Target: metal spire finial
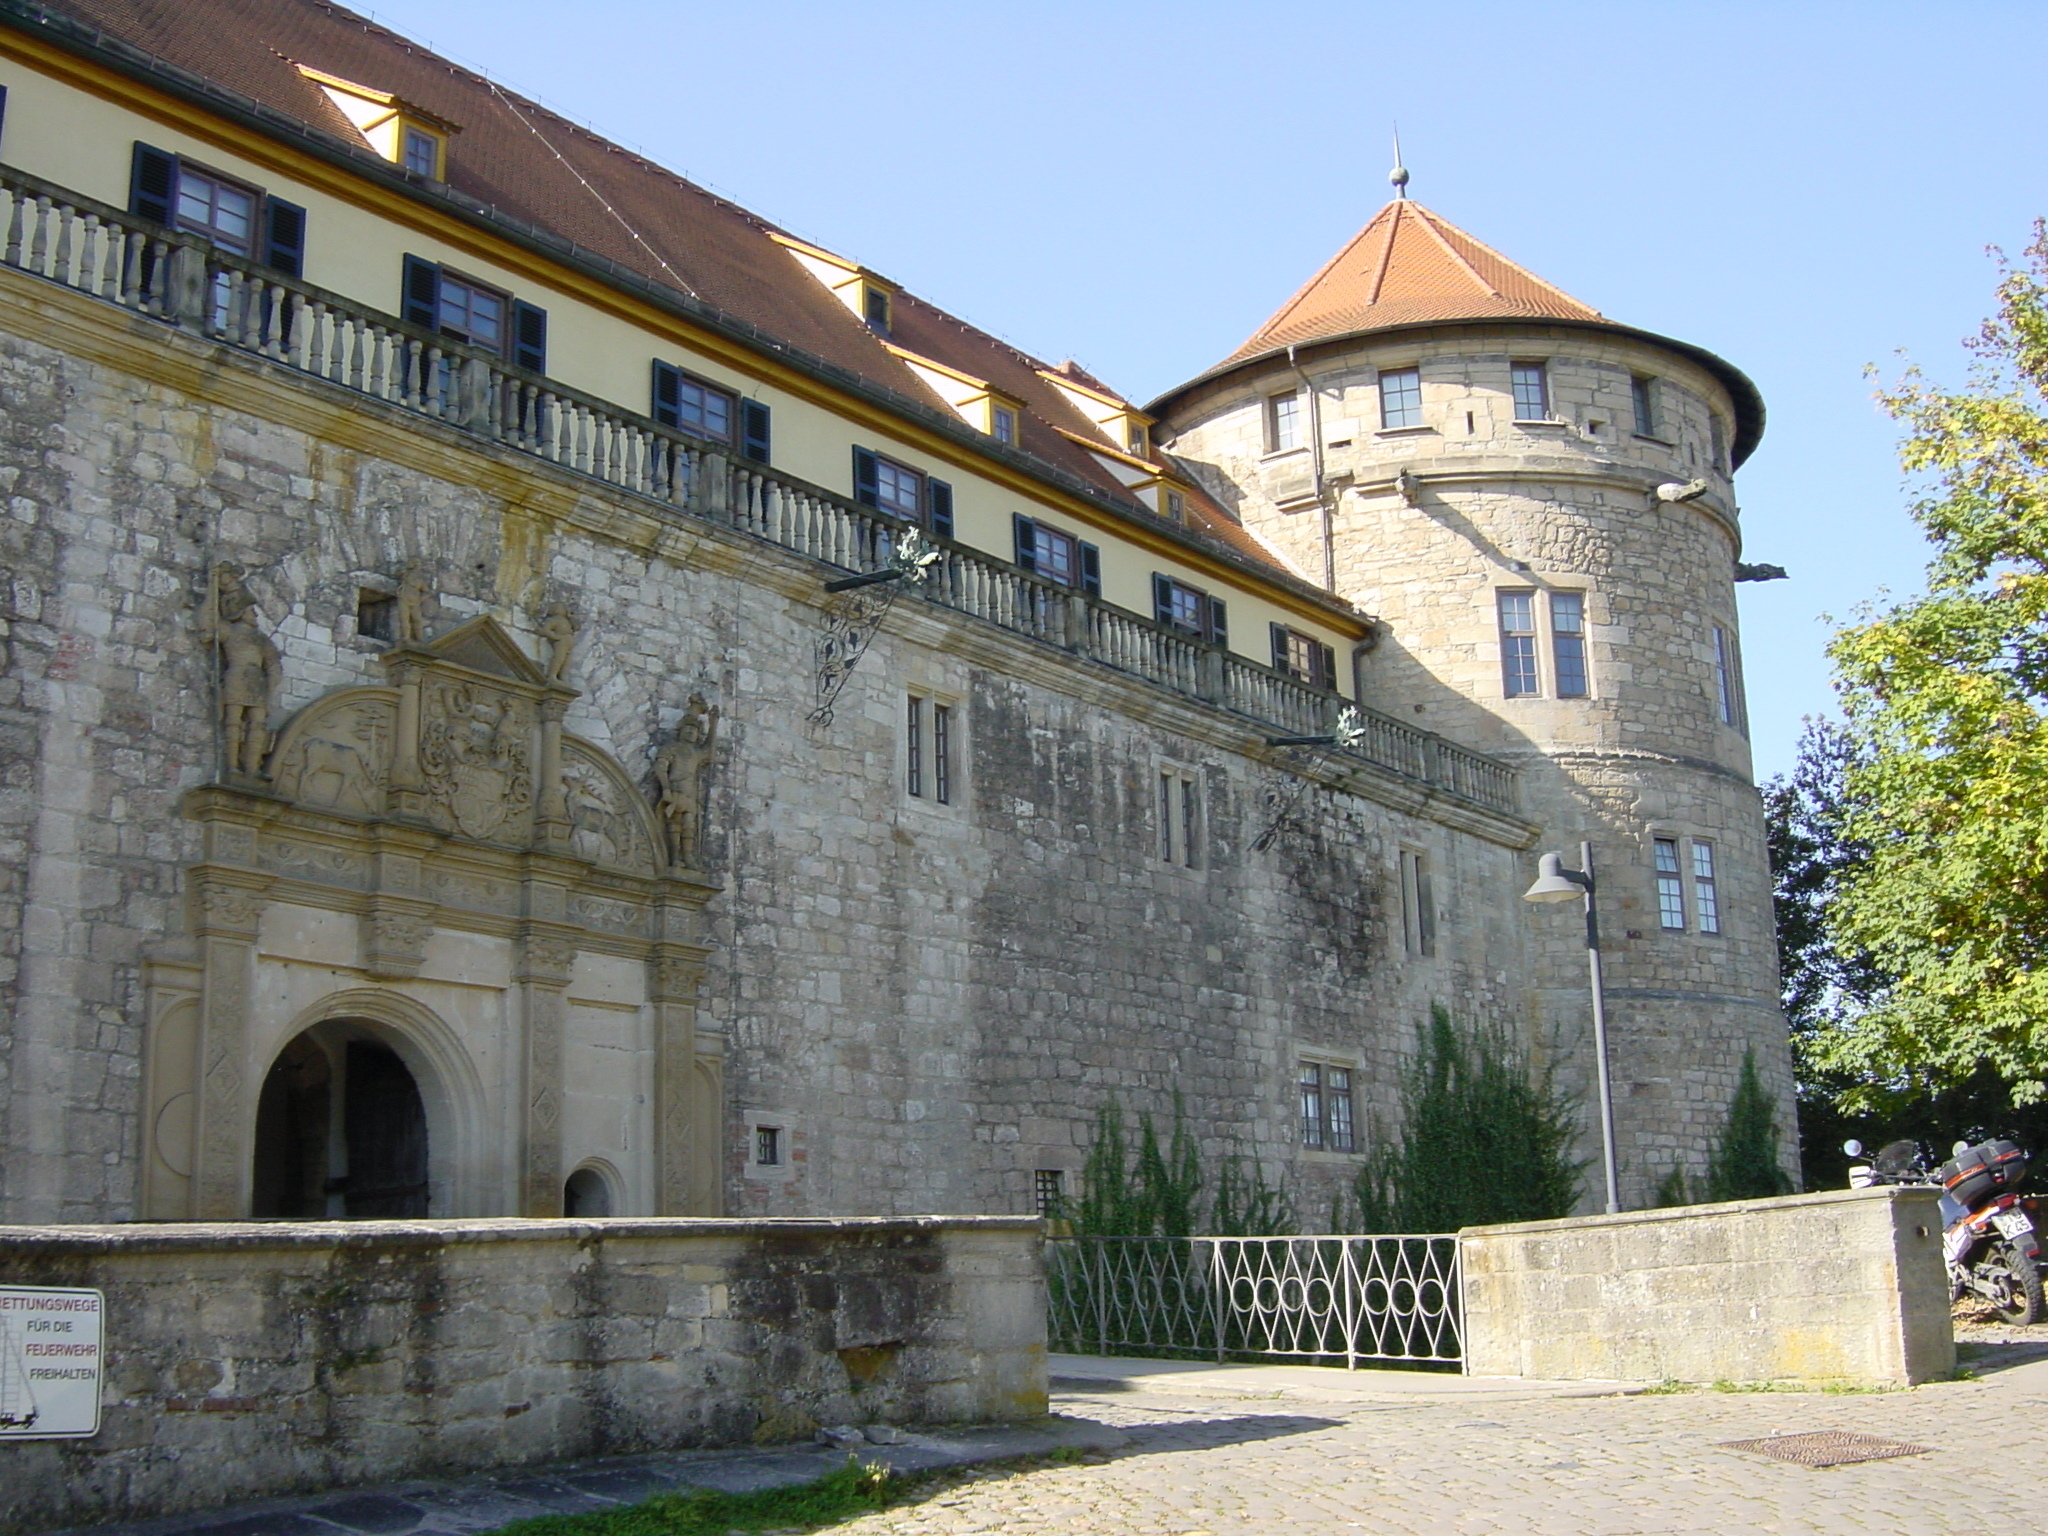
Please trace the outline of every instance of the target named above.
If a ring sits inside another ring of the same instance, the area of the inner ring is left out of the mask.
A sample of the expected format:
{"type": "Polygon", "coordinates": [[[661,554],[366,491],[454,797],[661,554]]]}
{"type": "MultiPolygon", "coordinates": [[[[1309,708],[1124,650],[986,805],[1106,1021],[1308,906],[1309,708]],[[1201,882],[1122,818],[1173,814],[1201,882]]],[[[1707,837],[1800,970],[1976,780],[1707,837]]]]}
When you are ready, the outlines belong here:
{"type": "Polygon", "coordinates": [[[1406,200],[1410,173],[1403,163],[1398,132],[1398,125],[1395,125],[1393,133],[1394,153],[1394,165],[1389,177],[1390,182],[1396,190],[1397,200],[1406,200]]]}

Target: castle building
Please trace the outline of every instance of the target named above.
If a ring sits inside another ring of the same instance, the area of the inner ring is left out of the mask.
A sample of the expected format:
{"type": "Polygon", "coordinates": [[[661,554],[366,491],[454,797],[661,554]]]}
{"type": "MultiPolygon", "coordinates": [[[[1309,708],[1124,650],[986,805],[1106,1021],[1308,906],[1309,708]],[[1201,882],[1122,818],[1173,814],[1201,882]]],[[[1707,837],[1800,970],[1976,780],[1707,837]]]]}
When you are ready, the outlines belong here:
{"type": "Polygon", "coordinates": [[[1568,1085],[1592,1082],[1579,925],[1522,899],[1541,851],[1591,846],[1608,933],[1612,1075],[1625,1199],[1706,1158],[1748,1053],[1792,1122],[1760,806],[1748,772],[1734,588],[1741,536],[1730,476],[1759,438],[1763,407],[1744,376],[1700,348],[1613,323],[1401,196],[1235,354],[1151,405],[982,334],[855,260],[793,235],[326,0],[0,0],[0,785],[0,1222],[388,1216],[1024,1212],[1073,1187],[1103,1108],[1187,1118],[1207,1162],[1254,1160],[1315,1222],[1398,1112],[1400,1083],[1430,1009],[1509,1029],[1568,1085]]]}

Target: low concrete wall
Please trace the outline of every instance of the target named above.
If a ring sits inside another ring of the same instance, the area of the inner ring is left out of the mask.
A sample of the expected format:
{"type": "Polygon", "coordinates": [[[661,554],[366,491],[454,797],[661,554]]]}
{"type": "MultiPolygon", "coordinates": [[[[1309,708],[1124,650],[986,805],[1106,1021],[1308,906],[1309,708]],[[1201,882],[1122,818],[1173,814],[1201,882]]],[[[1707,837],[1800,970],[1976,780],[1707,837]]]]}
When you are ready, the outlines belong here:
{"type": "Polygon", "coordinates": [[[1471,1374],[1557,1379],[1833,1382],[1904,1385],[1952,1372],[1955,1361],[1935,1192],[1929,1190],[1869,1189],[1469,1229],[1460,1234],[1465,1293],[1466,1367],[1471,1374]]]}
{"type": "Polygon", "coordinates": [[[1028,1218],[449,1221],[0,1228],[0,1283],[104,1289],[107,1351],[102,1432],[88,1440],[0,1443],[0,1529],[12,1531],[163,1514],[238,1500],[406,1477],[665,1448],[806,1437],[821,1423],[954,1423],[1017,1420],[1046,1412],[1047,1377],[1040,1223],[1028,1218]]]}

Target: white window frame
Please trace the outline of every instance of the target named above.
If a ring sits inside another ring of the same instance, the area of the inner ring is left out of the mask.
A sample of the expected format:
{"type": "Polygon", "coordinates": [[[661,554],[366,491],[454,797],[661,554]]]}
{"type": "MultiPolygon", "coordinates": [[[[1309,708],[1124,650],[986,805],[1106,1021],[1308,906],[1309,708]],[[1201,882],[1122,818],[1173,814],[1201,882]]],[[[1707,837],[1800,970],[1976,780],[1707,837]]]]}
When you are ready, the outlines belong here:
{"type": "Polygon", "coordinates": [[[1303,394],[1300,390],[1268,396],[1263,404],[1266,447],[1267,453],[1279,453],[1295,451],[1305,446],[1306,413],[1303,409],[1303,394]]]}
{"type": "Polygon", "coordinates": [[[1555,421],[1553,400],[1548,377],[1548,359],[1515,359],[1510,364],[1510,397],[1515,421],[1521,423],[1550,423],[1555,421]],[[1534,373],[1540,397],[1540,414],[1528,414],[1523,411],[1523,375],[1534,373]]]}
{"type": "Polygon", "coordinates": [[[1418,364],[1381,370],[1378,376],[1381,431],[1411,430],[1424,425],[1420,370],[1418,364]]]}
{"type": "Polygon", "coordinates": [[[1579,586],[1502,586],[1493,589],[1495,634],[1499,651],[1501,696],[1508,700],[1534,699],[1589,700],[1597,696],[1591,642],[1592,591],[1579,586]],[[1582,690],[1568,693],[1561,688],[1565,672],[1562,651],[1576,640],[1582,690]],[[1511,658],[1521,655],[1517,640],[1526,646],[1531,687],[1511,692],[1511,681],[1523,669],[1510,667],[1511,658]],[[1509,599],[1527,599],[1529,628],[1509,629],[1509,599]],[[1569,629],[1560,625],[1560,599],[1577,607],[1577,629],[1569,629]]]}

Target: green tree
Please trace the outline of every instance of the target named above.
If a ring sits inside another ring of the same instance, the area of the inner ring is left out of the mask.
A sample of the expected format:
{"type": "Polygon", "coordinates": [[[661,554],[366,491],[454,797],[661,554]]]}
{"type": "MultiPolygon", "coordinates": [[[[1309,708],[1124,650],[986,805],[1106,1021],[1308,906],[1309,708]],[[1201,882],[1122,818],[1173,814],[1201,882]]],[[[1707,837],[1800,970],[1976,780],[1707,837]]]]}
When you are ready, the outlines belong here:
{"type": "Polygon", "coordinates": [[[1723,1131],[1707,1168],[1704,1197],[1711,1201],[1763,1198],[1792,1192],[1792,1182],[1781,1168],[1778,1155],[1779,1135],[1774,1109],[1758,1078],[1753,1050],[1746,1050],[1736,1090],[1732,1097],[1723,1131]]]}
{"type": "Polygon", "coordinates": [[[1360,1232],[1452,1232],[1463,1226],[1555,1218],[1570,1213],[1586,1163],[1570,1158],[1577,1122],[1575,1101],[1557,1090],[1547,1073],[1535,1073],[1502,1030],[1480,1027],[1461,1031],[1440,1006],[1422,1031],[1419,1053],[1404,1085],[1402,1121],[1398,1137],[1379,1141],[1356,1179],[1354,1190],[1360,1232]]]}
{"type": "Polygon", "coordinates": [[[2024,264],[2003,266],[1996,313],[1970,345],[1976,358],[1966,390],[1943,391],[1915,370],[1879,398],[1906,429],[1901,462],[1924,486],[1913,513],[1934,546],[1925,594],[1861,616],[1831,643],[1855,758],[1846,775],[1845,835],[1868,852],[1842,876],[1827,928],[1838,950],[1866,955],[1890,982],[1859,1015],[1843,1019],[1817,1043],[1820,1065],[1845,1073],[1850,1108],[1877,1106],[1889,1092],[1934,1090],[1968,1080],[1987,1062],[2021,1102],[2041,1099],[2048,1087],[2048,766],[2048,228],[2039,227],[2024,264]]]}

